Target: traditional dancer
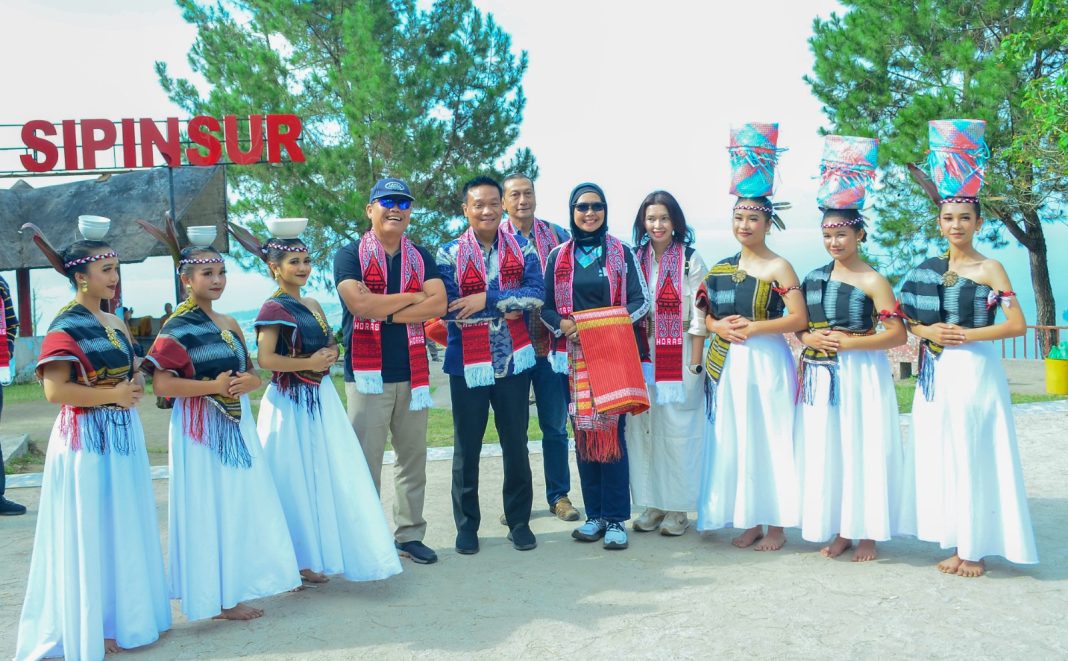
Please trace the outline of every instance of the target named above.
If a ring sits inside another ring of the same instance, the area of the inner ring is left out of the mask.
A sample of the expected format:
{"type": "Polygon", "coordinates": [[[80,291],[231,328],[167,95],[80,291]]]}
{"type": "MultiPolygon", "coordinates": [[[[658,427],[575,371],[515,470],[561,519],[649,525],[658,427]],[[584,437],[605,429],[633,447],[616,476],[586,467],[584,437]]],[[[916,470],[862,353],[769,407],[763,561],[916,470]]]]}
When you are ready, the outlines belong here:
{"type": "Polygon", "coordinates": [[[604,549],[625,549],[629,545],[624,523],[630,516],[629,471],[625,437],[625,413],[641,413],[650,405],[644,386],[632,325],[645,316],[650,303],[644,280],[633,253],[617,239],[607,234],[607,202],[601,187],[587,182],[574,187],[569,200],[572,239],[552,250],[545,267],[546,298],[541,318],[557,339],[552,358],[554,370],[570,375],[571,402],[569,406],[576,442],[577,460],[587,521],[572,532],[572,537],[582,542],[595,542],[603,538],[604,549]]]}
{"type": "Polygon", "coordinates": [[[142,425],[136,407],[143,395],[143,379],[136,373],[131,338],[118,318],[101,310],[101,302],[113,298],[119,282],[119,258],[106,242],[78,240],[59,255],[34,225],[23,226],[35,233],[34,239],[55,269],[67,277],[76,290],[75,300],[63,307],[47,331],[37,367],[47,401],[63,405],[49,439],[26,595],[19,624],[16,660],[64,656],[71,659],[102,659],[106,653],[151,644],[172,625],[166,586],[155,503],[142,425]]]}
{"type": "Polygon", "coordinates": [[[834,261],[807,274],[802,285],[808,312],[808,330],[797,335],[805,345],[799,367],[799,400],[795,429],[795,453],[801,485],[801,530],[803,539],[816,542],[834,541],[820,550],[825,557],[836,558],[858,541],[853,561],[868,561],[876,559],[875,541],[884,541],[900,531],[903,455],[895,387],[885,350],[905,343],[906,335],[889,282],[860,258],[859,244],[866,240],[866,221],[860,213],[877,164],[877,139],[830,135],[825,140],[818,203],[823,212],[821,227],[824,246],[834,261]],[[880,321],[884,332],[875,332],[880,321]]]}
{"type": "MultiPolygon", "coordinates": [[[[570,487],[569,446],[567,423],[568,384],[566,376],[553,370],[548,358],[552,345],[552,338],[541,321],[539,308],[527,313],[527,327],[536,356],[536,363],[531,373],[532,386],[539,425],[542,433],[542,451],[547,502],[551,513],[563,521],[576,521],[581,517],[569,498],[570,487]]],[[[536,198],[533,181],[525,175],[516,173],[506,176],[502,183],[504,189],[503,204],[509,217],[500,225],[504,231],[522,236],[534,246],[543,275],[548,254],[552,249],[570,238],[569,233],[561,227],[535,216],[536,198]]],[[[502,514],[502,525],[507,523],[502,514]]]]}
{"type": "Polygon", "coordinates": [[[977,252],[973,240],[983,224],[978,195],[983,182],[985,160],[989,154],[984,140],[985,122],[978,120],[937,120],[929,123],[929,178],[914,167],[911,171],[939,207],[938,226],[950,245],[947,254],[926,260],[904,278],[900,299],[912,332],[921,339],[919,384],[914,397],[911,425],[915,455],[916,528],[919,539],[938,542],[943,549],[956,548],[955,554],[938,565],[939,571],[970,577],[983,575],[985,556],[998,555],[1018,564],[1035,564],[1038,560],[1024,485],[1007,382],[999,354],[991,341],[1023,335],[1027,326],[1003,265],[977,252]],[[998,308],[1004,309],[1005,321],[994,324],[998,308]]]}
{"type": "Polygon", "coordinates": [[[707,408],[706,442],[698,507],[698,531],[713,530],[729,526],[746,529],[731,542],[739,548],[753,546],[759,551],[779,550],[785,542],[784,528],[798,524],[797,479],[793,454],[794,405],[796,389],[795,362],[782,334],[806,329],[807,317],[798,279],[791,265],[765,245],[772,226],[784,227],[770,201],[778,152],[778,124],[750,124],[731,130],[730,156],[733,173],[731,193],[738,196],[733,213],[732,229],[742,251],[712,266],[697,294],[697,306],[706,313],[706,325],[712,336],[705,364],[707,408]],[[766,535],[761,524],[769,525],[766,535]]]}
{"type": "Polygon", "coordinates": [[[492,178],[481,176],[464,183],[462,209],[470,227],[465,232],[439,249],[437,259],[449,300],[449,312],[441,319],[448,322],[448,337],[443,370],[449,375],[455,440],[452,477],[453,514],[457,530],[455,549],[463,555],[479,552],[478,531],[481,519],[478,492],[480,455],[491,405],[502,451],[504,477],[502,494],[509,539],[516,550],[533,550],[537,541],[529,526],[533,494],[527,444],[531,374],[536,358],[524,317],[543,303],[543,278],[535,247],[522,238],[501,229],[502,187],[492,178]]]}
{"type": "Polygon", "coordinates": [[[170,426],[169,551],[171,593],[189,620],[210,618],[245,620],[262,616],[263,611],[240,602],[272,595],[301,586],[300,576],[281,504],[258,438],[247,394],[260,386],[236,320],[212,309],[226,287],[226,270],[222,256],[210,246],[215,234],[179,252],[173,224],[167,219],[167,234],[141,220],[141,225],[174,250],[182,283],[190,297],[178,306],[153,343],[142,368],[152,375],[156,395],[175,398],[170,426]]]}
{"type": "Polygon", "coordinates": [[[263,245],[244,229],[231,224],[230,231],[252,254],[262,255],[280,288],[262,306],[256,321],[259,366],[274,373],[260,404],[257,427],[265,456],[278,489],[303,580],[313,583],[327,583],[327,575],[340,574],[352,581],[382,580],[401,571],[400,561],[361,447],[329,374],[338,356],[337,344],[318,301],[300,294],[312,271],[308,249],[298,237],[307,221],[267,221],[274,235],[263,245]]]}
{"type": "Polygon", "coordinates": [[[633,530],[645,532],[658,529],[662,535],[681,536],[690,525],[687,515],[697,501],[700,482],[700,461],[704,439],[704,399],[702,395],[701,359],[707,330],[704,323],[704,313],[695,307],[695,297],[707,270],[705,262],[692,246],[693,234],[676,199],[667,191],[654,191],[640,205],[633,227],[634,244],[638,247],[636,257],[652,294],[649,313],[641,322],[642,332],[639,338],[646,380],[651,389],[651,408],[647,413],[629,416],[625,425],[633,503],[646,508],[633,524],[633,530]]]}

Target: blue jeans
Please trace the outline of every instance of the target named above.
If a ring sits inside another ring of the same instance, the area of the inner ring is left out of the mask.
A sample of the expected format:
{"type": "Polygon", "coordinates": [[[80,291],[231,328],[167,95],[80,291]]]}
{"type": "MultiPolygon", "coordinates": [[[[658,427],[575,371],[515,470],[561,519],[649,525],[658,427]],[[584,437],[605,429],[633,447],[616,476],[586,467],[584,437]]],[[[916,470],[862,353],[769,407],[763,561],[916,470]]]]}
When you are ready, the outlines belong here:
{"type": "Polygon", "coordinates": [[[568,457],[567,410],[569,395],[568,376],[554,372],[547,357],[538,357],[532,372],[532,381],[539,424],[542,434],[542,443],[547,502],[551,507],[559,499],[568,495],[570,488],[570,473],[568,457]]]}
{"type": "Polygon", "coordinates": [[[630,519],[629,464],[624,433],[626,416],[621,416],[618,428],[618,437],[622,452],[621,460],[613,463],[604,463],[585,461],[578,457],[577,461],[587,519],[603,519],[608,522],[621,522],[630,519]]]}

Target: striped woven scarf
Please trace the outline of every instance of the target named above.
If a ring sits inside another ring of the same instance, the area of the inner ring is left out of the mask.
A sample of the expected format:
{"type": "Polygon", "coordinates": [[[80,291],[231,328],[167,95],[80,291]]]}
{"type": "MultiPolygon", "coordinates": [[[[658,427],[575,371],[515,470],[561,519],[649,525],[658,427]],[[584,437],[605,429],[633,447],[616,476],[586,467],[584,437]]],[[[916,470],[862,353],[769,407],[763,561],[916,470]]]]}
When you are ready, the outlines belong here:
{"type": "MultiPolygon", "coordinates": [[[[929,258],[907,274],[902,282],[900,298],[902,311],[911,324],[931,325],[943,321],[942,305],[943,293],[948,273],[948,253],[941,256],[929,258]]],[[[931,402],[934,395],[933,380],[935,363],[944,350],[943,346],[924,338],[921,342],[919,358],[918,383],[926,399],[931,402]]]]}
{"type": "MultiPolygon", "coordinates": [[[[465,380],[468,387],[475,387],[493,385],[495,377],[492,361],[489,322],[460,323],[465,380]]],[[[485,292],[487,288],[486,268],[481,245],[473,230],[469,228],[458,238],[457,249],[456,280],[462,297],[485,292]]],[[[521,287],[525,268],[525,257],[515,236],[498,228],[497,236],[498,278],[500,292],[521,287]]],[[[517,373],[535,366],[535,355],[524,318],[506,319],[511,340],[513,369],[517,373]]]]}
{"type": "MultiPolygon", "coordinates": [[[[101,323],[94,314],[81,304],[73,301],[62,308],[51,324],[44,340],[37,366],[39,377],[45,364],[58,361],[71,363],[71,380],[85,386],[113,386],[130,378],[133,370],[134,353],[124,333],[101,323]]],[[[81,407],[63,405],[60,416],[60,428],[72,452],[84,449],[96,454],[104,454],[112,450],[121,455],[128,455],[131,449],[128,428],[132,420],[130,410],[115,406],[81,407]]]]}
{"type": "MultiPolygon", "coordinates": [[[[251,363],[243,339],[228,329],[220,330],[208,314],[189,299],[179,305],[161,330],[146,357],[143,368],[168,370],[183,378],[201,381],[213,380],[221,373],[242,373],[248,371],[251,363]]],[[[240,399],[218,394],[184,398],[183,430],[195,443],[207,446],[216,453],[221,463],[228,466],[249,468],[253,461],[241,433],[242,408],[240,399]]]]}
{"type": "MultiPolygon", "coordinates": [[[[682,386],[683,356],[683,326],[682,305],[683,277],[685,258],[683,244],[673,241],[661,256],[656,282],[651,283],[654,287],[654,303],[648,315],[640,321],[644,372],[652,375],[656,388],[658,404],[680,403],[685,401],[685,393],[682,386]],[[655,365],[647,346],[651,323],[654,336],[655,365]]],[[[652,277],[654,252],[650,242],[639,248],[638,260],[647,281],[652,277]]]]}
{"type": "MultiPolygon", "coordinates": [[[[531,234],[543,274],[549,253],[561,242],[556,232],[548,222],[534,218],[531,234]]],[[[529,311],[530,322],[528,326],[529,335],[537,357],[543,357],[547,356],[552,347],[552,339],[541,320],[540,307],[529,311]]],[[[502,224],[503,231],[513,234],[519,234],[518,230],[508,219],[502,224]]]]}
{"type": "MultiPolygon", "coordinates": [[[[269,325],[281,326],[274,353],[282,356],[304,358],[331,344],[332,337],[329,326],[323,317],[279,288],[263,305],[255,321],[256,328],[269,325]]],[[[321,372],[302,370],[294,372],[272,372],[272,381],[278,391],[295,403],[304,407],[309,413],[320,411],[319,385],[330,370],[321,372]]]]}
{"type": "MultiPolygon", "coordinates": [[[[354,318],[350,345],[354,380],[358,391],[365,394],[379,394],[383,392],[382,368],[381,321],[358,317],[354,318]]],[[[406,323],[412,396],[409,409],[414,411],[429,408],[432,404],[429,386],[429,368],[423,323],[406,323]]],[[[372,231],[360,237],[359,252],[363,281],[372,294],[386,294],[388,282],[388,259],[384,247],[372,231]]],[[[425,267],[422,256],[414,244],[405,234],[401,239],[401,293],[422,292],[425,275],[425,267]]]]}

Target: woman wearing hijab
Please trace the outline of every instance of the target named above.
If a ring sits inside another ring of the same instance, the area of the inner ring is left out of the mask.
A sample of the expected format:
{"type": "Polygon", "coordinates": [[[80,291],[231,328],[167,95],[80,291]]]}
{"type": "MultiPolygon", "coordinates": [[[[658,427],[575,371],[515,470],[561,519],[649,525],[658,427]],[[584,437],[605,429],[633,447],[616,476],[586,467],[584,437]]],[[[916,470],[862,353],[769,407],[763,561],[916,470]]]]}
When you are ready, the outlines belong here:
{"type": "Polygon", "coordinates": [[[628,543],[624,522],[630,518],[629,474],[622,413],[640,413],[648,408],[633,327],[648,311],[648,295],[643,276],[632,251],[607,233],[607,202],[601,187],[585,182],[572,190],[569,202],[572,239],[555,248],[548,256],[545,272],[546,289],[542,320],[557,338],[552,359],[554,370],[570,376],[571,402],[569,407],[576,440],[577,460],[588,521],[571,533],[576,540],[587,542],[602,540],[605,549],[625,549],[628,543]]]}

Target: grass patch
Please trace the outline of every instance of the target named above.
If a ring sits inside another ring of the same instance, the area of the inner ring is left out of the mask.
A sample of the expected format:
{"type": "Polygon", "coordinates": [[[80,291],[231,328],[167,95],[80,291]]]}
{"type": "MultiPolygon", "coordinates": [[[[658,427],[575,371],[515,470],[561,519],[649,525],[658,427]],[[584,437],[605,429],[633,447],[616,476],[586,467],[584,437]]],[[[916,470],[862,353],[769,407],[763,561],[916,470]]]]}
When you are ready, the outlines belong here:
{"type": "MultiPolygon", "coordinates": [[[[900,413],[911,413],[917,381],[914,377],[907,380],[895,383],[896,394],[900,413]]],[[[1064,395],[1037,394],[1029,394],[1012,392],[1010,395],[1012,404],[1019,404],[1054,401],[1066,399],[1064,395]]]]}
{"type": "Polygon", "coordinates": [[[30,383],[14,384],[3,387],[3,397],[5,403],[37,401],[45,401],[42,385],[35,381],[30,383]]]}
{"type": "Polygon", "coordinates": [[[9,458],[5,457],[4,464],[4,470],[5,474],[11,474],[40,471],[45,459],[45,454],[38,448],[37,444],[30,442],[26,453],[16,458],[9,458]]]}

